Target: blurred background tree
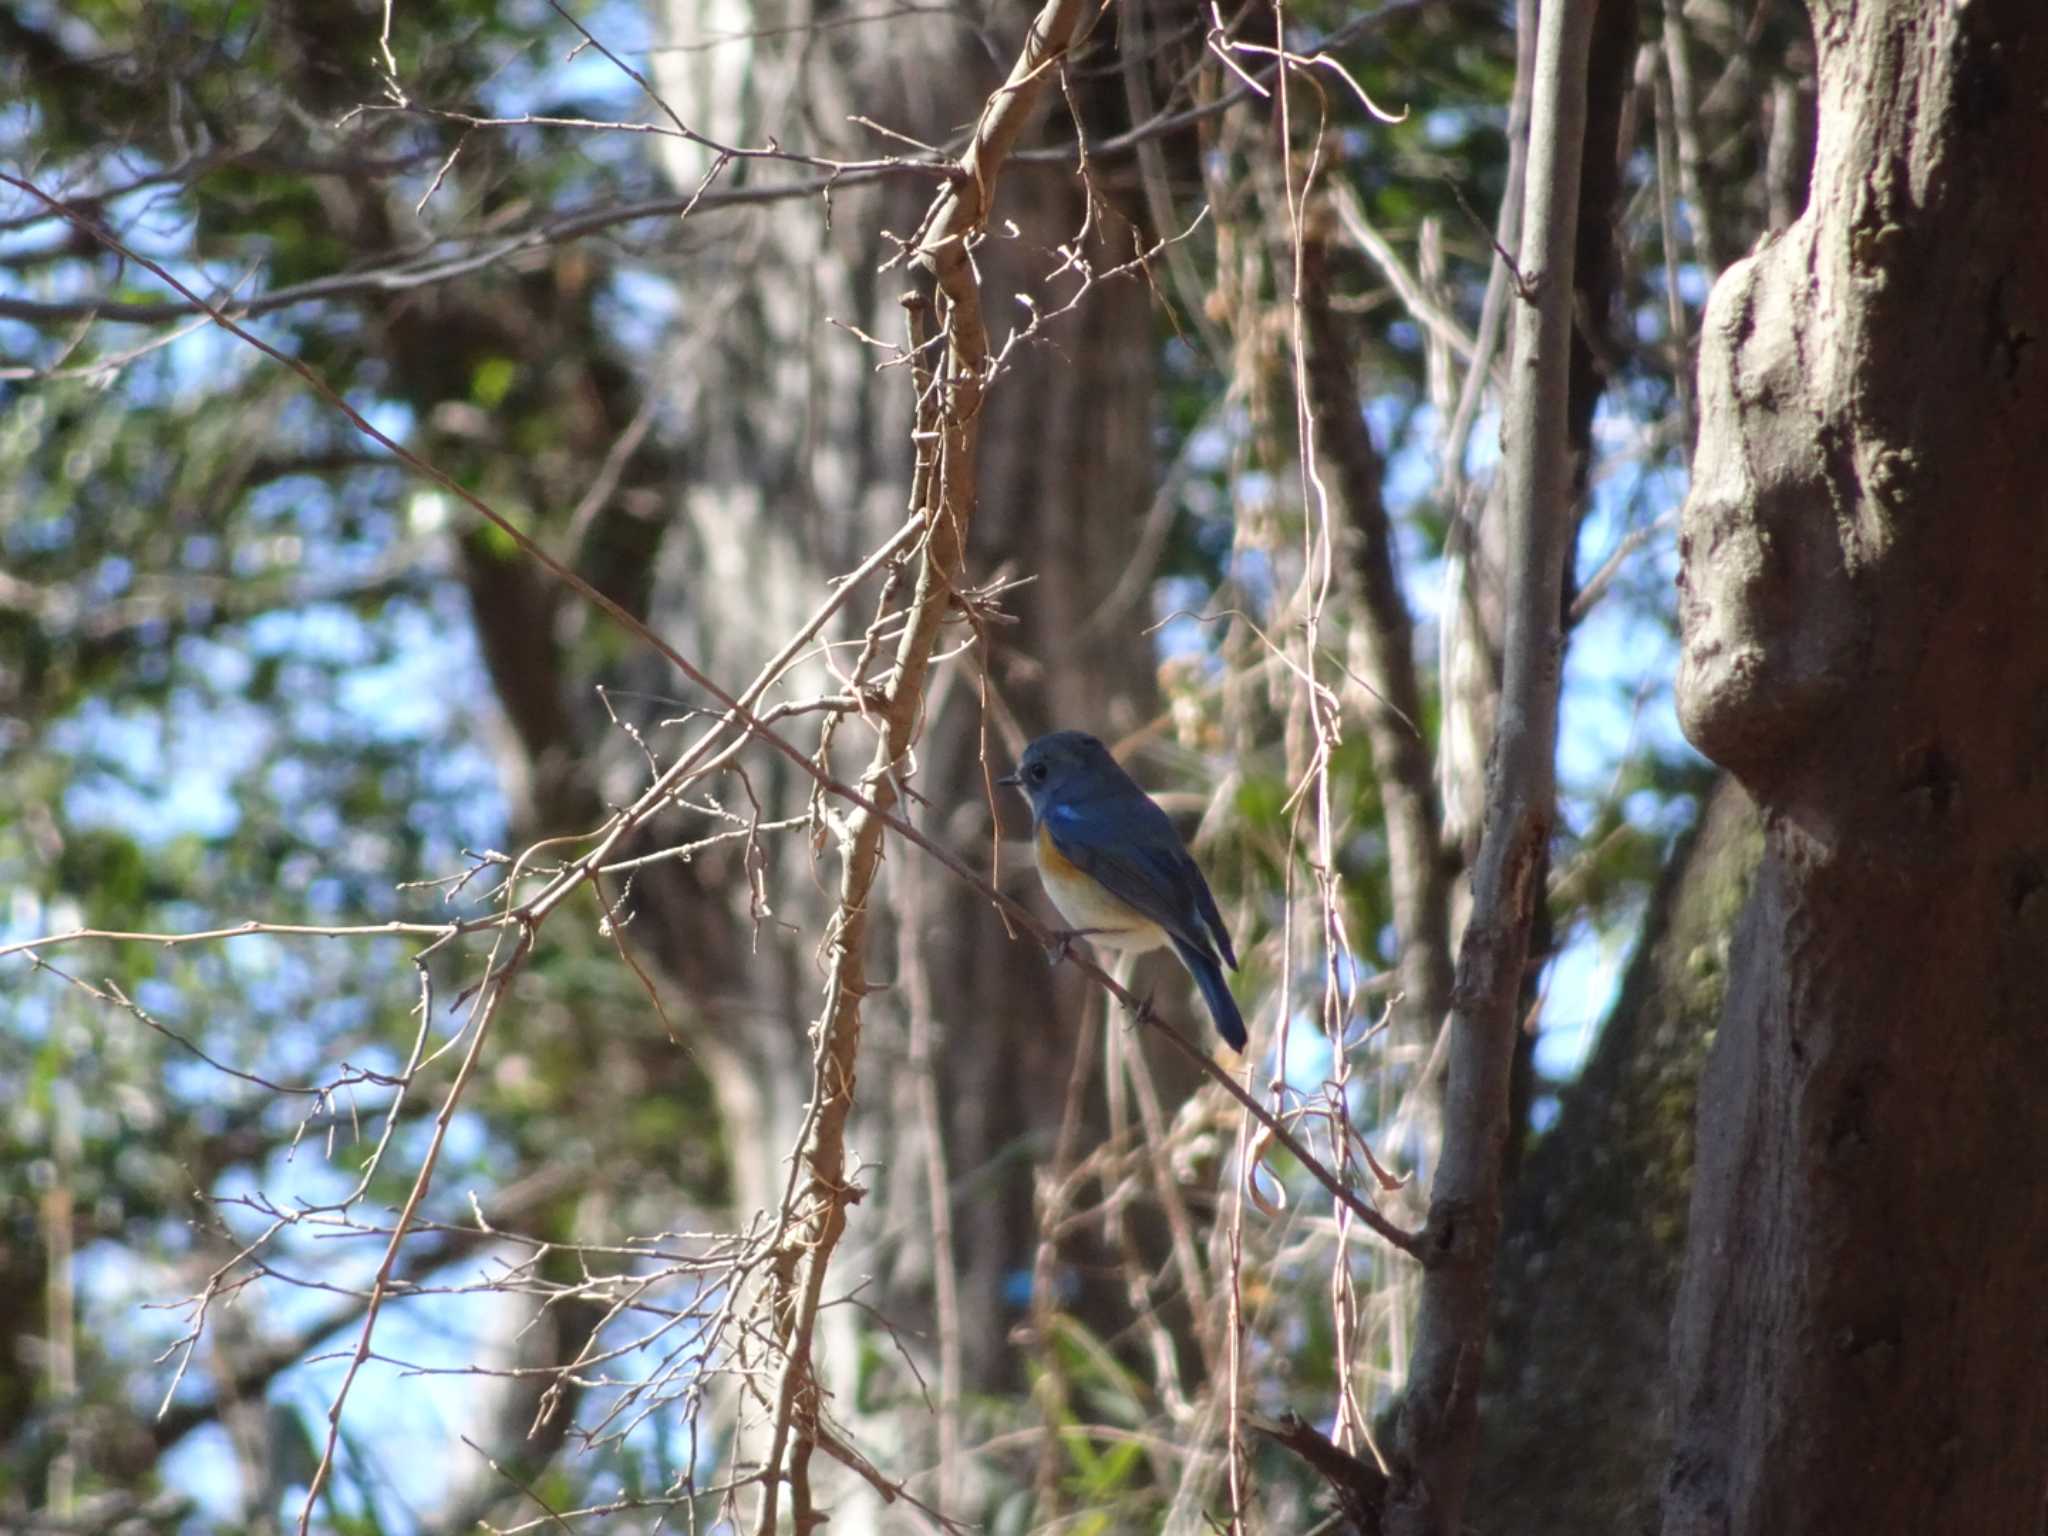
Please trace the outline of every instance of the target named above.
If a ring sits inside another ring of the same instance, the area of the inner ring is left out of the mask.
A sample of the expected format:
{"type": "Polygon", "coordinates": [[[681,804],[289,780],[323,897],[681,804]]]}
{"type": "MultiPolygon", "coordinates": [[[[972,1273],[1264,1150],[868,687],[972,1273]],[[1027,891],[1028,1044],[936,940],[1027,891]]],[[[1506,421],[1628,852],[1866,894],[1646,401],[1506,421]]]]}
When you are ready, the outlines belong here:
{"type": "MultiPolygon", "coordinates": [[[[518,849],[600,825],[716,705],[271,361],[217,329],[97,230],[182,277],[725,684],[737,689],[902,522],[915,463],[898,257],[933,193],[917,144],[954,151],[1023,39],[1027,9],[666,4],[107,2],[5,12],[6,163],[69,214],[13,184],[0,213],[0,939],[64,931],[199,932],[248,922],[354,927],[485,915],[518,849]]],[[[991,586],[929,690],[909,815],[977,868],[1022,822],[986,785],[1030,735],[1057,723],[1104,734],[1185,820],[1237,934],[1257,1058],[1320,1152],[1362,1178],[1349,1124],[1409,1185],[1384,1205],[1415,1226],[1435,1149],[1436,1052],[1479,810],[1501,623],[1493,478],[1502,354],[1533,8],[1471,1],[1233,14],[1135,0],[1097,17],[1007,177],[977,272],[1005,363],[984,412],[971,571],[991,586]],[[1273,92],[1275,46],[1322,58],[1273,92]]],[[[1242,1203],[1243,1145],[1229,1104],[923,857],[899,843],[886,862],[853,1141],[864,1187],[823,1322],[820,1370],[846,1438],[919,1500],[998,1529],[1189,1529],[1236,1502],[1256,1530],[1314,1526],[1321,1485],[1231,1411],[1295,1409],[1359,1452],[1406,1372],[1409,1265],[1320,1206],[1282,1157],[1259,1176],[1284,1217],[1242,1203]]],[[[1692,435],[1691,342],[1719,266],[1802,207],[1813,117],[1808,30],[1799,6],[1601,2],[1584,179],[1573,409],[1581,491],[1557,836],[1528,1004],[1487,1451],[1468,1518],[1480,1528],[1633,1529],[1659,1474],[1664,1335],[1682,1246],[1692,1087],[1756,836],[1677,736],[1670,700],[1676,517],[1692,435]]],[[[667,1327],[741,1285],[689,1264],[780,1202],[806,1114],[832,879],[809,830],[733,831],[810,815],[812,781],[758,748],[641,827],[620,860],[657,854],[545,929],[460,1109],[312,1522],[323,1530],[450,1531],[590,1506],[637,1530],[679,1499],[714,1519],[750,1460],[746,1374],[667,1327]],[[592,1273],[665,1277],[628,1301],[592,1273]]],[[[297,1520],[381,1245],[432,1131],[446,1055],[487,935],[435,950],[394,934],[83,945],[3,962],[0,1513],[25,1529],[260,1530],[297,1520]]],[[[772,698],[833,695],[891,598],[886,567],[862,584],[772,698]]],[[[843,1528],[931,1528],[849,1473],[843,1528]]],[[[854,712],[819,759],[851,778],[870,751],[854,712]]],[[[1170,967],[1144,974],[1175,1019],[1199,1028],[1170,967]]]]}

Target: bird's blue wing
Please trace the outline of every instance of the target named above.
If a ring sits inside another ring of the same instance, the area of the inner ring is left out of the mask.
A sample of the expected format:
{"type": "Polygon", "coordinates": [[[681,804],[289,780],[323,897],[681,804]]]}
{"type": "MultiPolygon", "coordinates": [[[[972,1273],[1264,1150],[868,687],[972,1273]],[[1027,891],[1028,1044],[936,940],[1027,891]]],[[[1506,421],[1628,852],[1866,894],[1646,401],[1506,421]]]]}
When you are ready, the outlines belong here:
{"type": "Polygon", "coordinates": [[[1164,811],[1147,797],[1138,796],[1052,807],[1043,822],[1058,852],[1128,906],[1161,926],[1176,943],[1210,954],[1218,947],[1233,969],[1237,965],[1210,890],[1164,811]]]}

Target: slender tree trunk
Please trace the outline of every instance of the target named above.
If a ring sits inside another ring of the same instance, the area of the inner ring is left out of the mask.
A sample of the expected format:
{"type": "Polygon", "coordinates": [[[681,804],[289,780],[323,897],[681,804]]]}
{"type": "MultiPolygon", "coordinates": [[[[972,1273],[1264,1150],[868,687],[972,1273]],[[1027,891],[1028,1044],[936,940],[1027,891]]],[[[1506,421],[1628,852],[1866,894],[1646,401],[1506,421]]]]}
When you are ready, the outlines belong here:
{"type": "Polygon", "coordinates": [[[1572,518],[1567,408],[1573,309],[1573,272],[1593,0],[1565,0],[1539,17],[1520,265],[1528,291],[1516,302],[1503,469],[1509,542],[1507,621],[1500,707],[1487,783],[1487,818],[1472,879],[1472,917],[1463,934],[1451,1006],[1442,1152],[1432,1180],[1414,1358],[1396,1426],[1386,1528],[1396,1536],[1448,1536],[1459,1529],[1477,1448],[1478,1400],[1501,1208],[1517,1006],[1554,812],[1556,729],[1562,640],[1559,598],[1572,518]]]}
{"type": "Polygon", "coordinates": [[[1737,946],[1725,1018],[1704,1080],[1687,1266],[1673,1332],[1677,1422],[1664,1519],[1665,1534],[2038,1532],[2048,1497],[2048,1114],[2048,525],[2041,488],[2048,482],[2048,201],[2048,38],[2036,0],[1864,0],[1812,6],[1819,62],[1819,139],[1807,212],[1716,285],[1702,338],[1700,451],[1684,522],[1682,717],[1694,742],[1745,780],[1766,816],[1767,852],[1737,946]]]}

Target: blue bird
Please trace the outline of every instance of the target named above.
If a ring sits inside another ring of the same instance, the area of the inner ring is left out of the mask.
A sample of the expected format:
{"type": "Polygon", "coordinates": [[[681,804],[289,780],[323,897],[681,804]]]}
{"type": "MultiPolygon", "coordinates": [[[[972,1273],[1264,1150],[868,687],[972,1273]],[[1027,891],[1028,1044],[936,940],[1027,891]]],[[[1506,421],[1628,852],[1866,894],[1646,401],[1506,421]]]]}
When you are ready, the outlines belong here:
{"type": "Polygon", "coordinates": [[[1027,745],[1014,772],[996,781],[1019,789],[1031,804],[1036,862],[1049,898],[1075,933],[1106,947],[1136,953],[1170,945],[1192,976],[1221,1035],[1233,1049],[1242,1053],[1247,1041],[1246,1027],[1222,972],[1238,964],[1211,890],[1167,815],[1118,764],[1100,740],[1080,731],[1062,731],[1043,736],[1027,745]]]}

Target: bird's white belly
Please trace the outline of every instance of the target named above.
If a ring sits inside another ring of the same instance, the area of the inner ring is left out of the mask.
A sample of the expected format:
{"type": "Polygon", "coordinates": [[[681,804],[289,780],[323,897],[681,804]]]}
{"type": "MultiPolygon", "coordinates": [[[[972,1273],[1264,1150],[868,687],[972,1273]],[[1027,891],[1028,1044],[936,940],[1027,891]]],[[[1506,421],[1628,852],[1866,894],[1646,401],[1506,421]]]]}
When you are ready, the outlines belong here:
{"type": "Polygon", "coordinates": [[[1037,863],[1046,892],[1068,926],[1081,932],[1098,946],[1140,953],[1167,944],[1167,934],[1158,924],[1143,916],[1068,861],[1052,844],[1049,836],[1041,832],[1036,840],[1037,863]]]}

